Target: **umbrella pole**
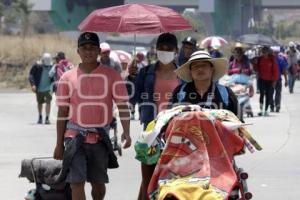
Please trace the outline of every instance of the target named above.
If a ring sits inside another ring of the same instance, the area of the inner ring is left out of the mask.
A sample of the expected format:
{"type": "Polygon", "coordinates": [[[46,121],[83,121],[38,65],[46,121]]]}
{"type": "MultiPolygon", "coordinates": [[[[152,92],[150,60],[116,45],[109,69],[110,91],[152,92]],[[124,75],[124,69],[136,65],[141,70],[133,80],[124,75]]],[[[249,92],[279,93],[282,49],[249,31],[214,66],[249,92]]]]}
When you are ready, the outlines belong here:
{"type": "Polygon", "coordinates": [[[134,32],[134,43],[133,56],[135,59],[136,49],[136,34],[134,32]]]}

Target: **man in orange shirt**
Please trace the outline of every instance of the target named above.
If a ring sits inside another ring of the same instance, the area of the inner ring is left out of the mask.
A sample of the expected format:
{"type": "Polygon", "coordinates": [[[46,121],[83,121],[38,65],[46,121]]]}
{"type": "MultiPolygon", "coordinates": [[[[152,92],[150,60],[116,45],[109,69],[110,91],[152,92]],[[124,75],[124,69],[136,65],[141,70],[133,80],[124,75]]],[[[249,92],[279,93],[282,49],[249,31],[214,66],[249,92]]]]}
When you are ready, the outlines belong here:
{"type": "Polygon", "coordinates": [[[64,142],[65,140],[66,150],[73,139],[77,139],[80,134],[84,136],[84,142],[76,149],[76,153],[73,155],[67,176],[66,182],[70,183],[72,191],[72,200],[86,200],[85,195],[84,186],[86,181],[91,183],[92,187],[92,196],[94,200],[104,199],[105,193],[105,183],[108,183],[108,178],[107,171],[109,156],[109,150],[104,142],[112,116],[112,111],[113,101],[115,102],[119,110],[120,119],[123,127],[123,133],[120,138],[125,142],[124,148],[130,147],[131,141],[129,130],[130,121],[129,120],[128,97],[125,85],[119,73],[112,69],[97,62],[97,58],[101,50],[99,47],[99,38],[95,33],[85,32],[80,35],[78,41],[78,47],[77,51],[82,61],[77,68],[70,70],[63,74],[58,84],[57,93],[58,114],[57,125],[57,141],[54,153],[54,158],[60,160],[64,158],[64,142]],[[92,128],[94,130],[102,130],[103,134],[99,132],[91,132],[92,128]],[[86,130],[84,135],[81,130],[86,130]]]}

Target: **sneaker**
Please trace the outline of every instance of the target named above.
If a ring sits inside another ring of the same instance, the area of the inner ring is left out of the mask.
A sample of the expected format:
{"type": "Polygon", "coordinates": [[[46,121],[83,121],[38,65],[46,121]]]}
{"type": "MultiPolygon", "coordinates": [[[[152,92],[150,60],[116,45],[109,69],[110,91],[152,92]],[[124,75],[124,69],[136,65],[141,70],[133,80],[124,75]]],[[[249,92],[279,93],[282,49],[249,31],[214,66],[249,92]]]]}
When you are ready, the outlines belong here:
{"type": "Polygon", "coordinates": [[[40,116],[37,122],[37,124],[42,124],[42,117],[40,116]]]}
{"type": "Polygon", "coordinates": [[[263,114],[263,112],[259,112],[258,115],[258,116],[262,116],[263,114]]]}
{"type": "Polygon", "coordinates": [[[269,114],[266,110],[264,113],[264,116],[269,116],[269,114]]]}
{"type": "Polygon", "coordinates": [[[280,112],[280,108],[276,108],[276,112],[279,113],[280,112]]]}
{"type": "Polygon", "coordinates": [[[270,110],[272,112],[274,112],[274,108],[272,106],[270,110]]]}
{"type": "Polygon", "coordinates": [[[45,124],[50,124],[50,121],[47,117],[45,120],[45,124]]]}

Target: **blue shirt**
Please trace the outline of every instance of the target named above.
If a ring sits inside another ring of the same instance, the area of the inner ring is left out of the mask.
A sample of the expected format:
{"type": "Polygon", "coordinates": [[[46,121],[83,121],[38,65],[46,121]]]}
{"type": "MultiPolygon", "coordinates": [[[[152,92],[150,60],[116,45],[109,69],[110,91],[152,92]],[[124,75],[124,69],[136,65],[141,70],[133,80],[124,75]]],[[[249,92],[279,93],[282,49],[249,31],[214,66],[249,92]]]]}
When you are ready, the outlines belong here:
{"type": "Polygon", "coordinates": [[[156,78],[155,69],[155,64],[147,66],[141,69],[138,74],[135,81],[135,91],[133,99],[135,102],[140,104],[140,121],[145,125],[146,125],[155,118],[154,112],[158,112],[156,110],[155,102],[153,96],[154,90],[155,76],[156,78]]]}
{"type": "Polygon", "coordinates": [[[288,68],[288,64],[287,60],[283,57],[284,56],[278,55],[276,58],[279,70],[279,75],[278,80],[282,80],[281,77],[281,75],[284,73],[282,72],[288,68]]]}
{"type": "Polygon", "coordinates": [[[44,92],[49,91],[51,90],[51,86],[52,82],[50,77],[49,76],[49,71],[51,70],[52,66],[47,66],[45,65],[41,68],[43,68],[41,77],[40,84],[38,86],[38,92],[44,92]]]}
{"type": "Polygon", "coordinates": [[[219,51],[214,50],[210,52],[211,57],[214,58],[219,58],[223,57],[223,54],[219,51]]]}

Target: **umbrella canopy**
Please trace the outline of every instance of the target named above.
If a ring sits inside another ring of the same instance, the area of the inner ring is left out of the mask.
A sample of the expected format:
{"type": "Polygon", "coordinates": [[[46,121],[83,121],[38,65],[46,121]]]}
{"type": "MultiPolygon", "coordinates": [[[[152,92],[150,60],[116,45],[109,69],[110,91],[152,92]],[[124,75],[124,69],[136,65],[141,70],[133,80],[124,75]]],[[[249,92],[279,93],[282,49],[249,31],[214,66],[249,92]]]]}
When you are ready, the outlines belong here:
{"type": "Polygon", "coordinates": [[[279,45],[279,43],[274,39],[268,36],[261,34],[246,34],[237,38],[237,41],[240,42],[248,44],[256,45],[267,46],[279,45]]]}
{"type": "Polygon", "coordinates": [[[201,45],[206,48],[207,47],[209,46],[214,47],[219,47],[223,45],[228,43],[224,38],[217,36],[209,36],[211,37],[207,37],[201,41],[201,45]]]}
{"type": "Polygon", "coordinates": [[[125,51],[121,50],[114,50],[110,52],[110,57],[115,61],[121,63],[129,63],[131,61],[132,57],[133,56],[129,53],[125,51]]]}
{"type": "Polygon", "coordinates": [[[124,5],[118,6],[95,10],[82,21],[78,27],[80,31],[105,32],[129,33],[146,34],[152,34],[166,32],[171,32],[183,30],[187,30],[192,29],[191,25],[180,14],[169,8],[162,7],[153,5],[143,4],[128,4],[124,5]]]}

